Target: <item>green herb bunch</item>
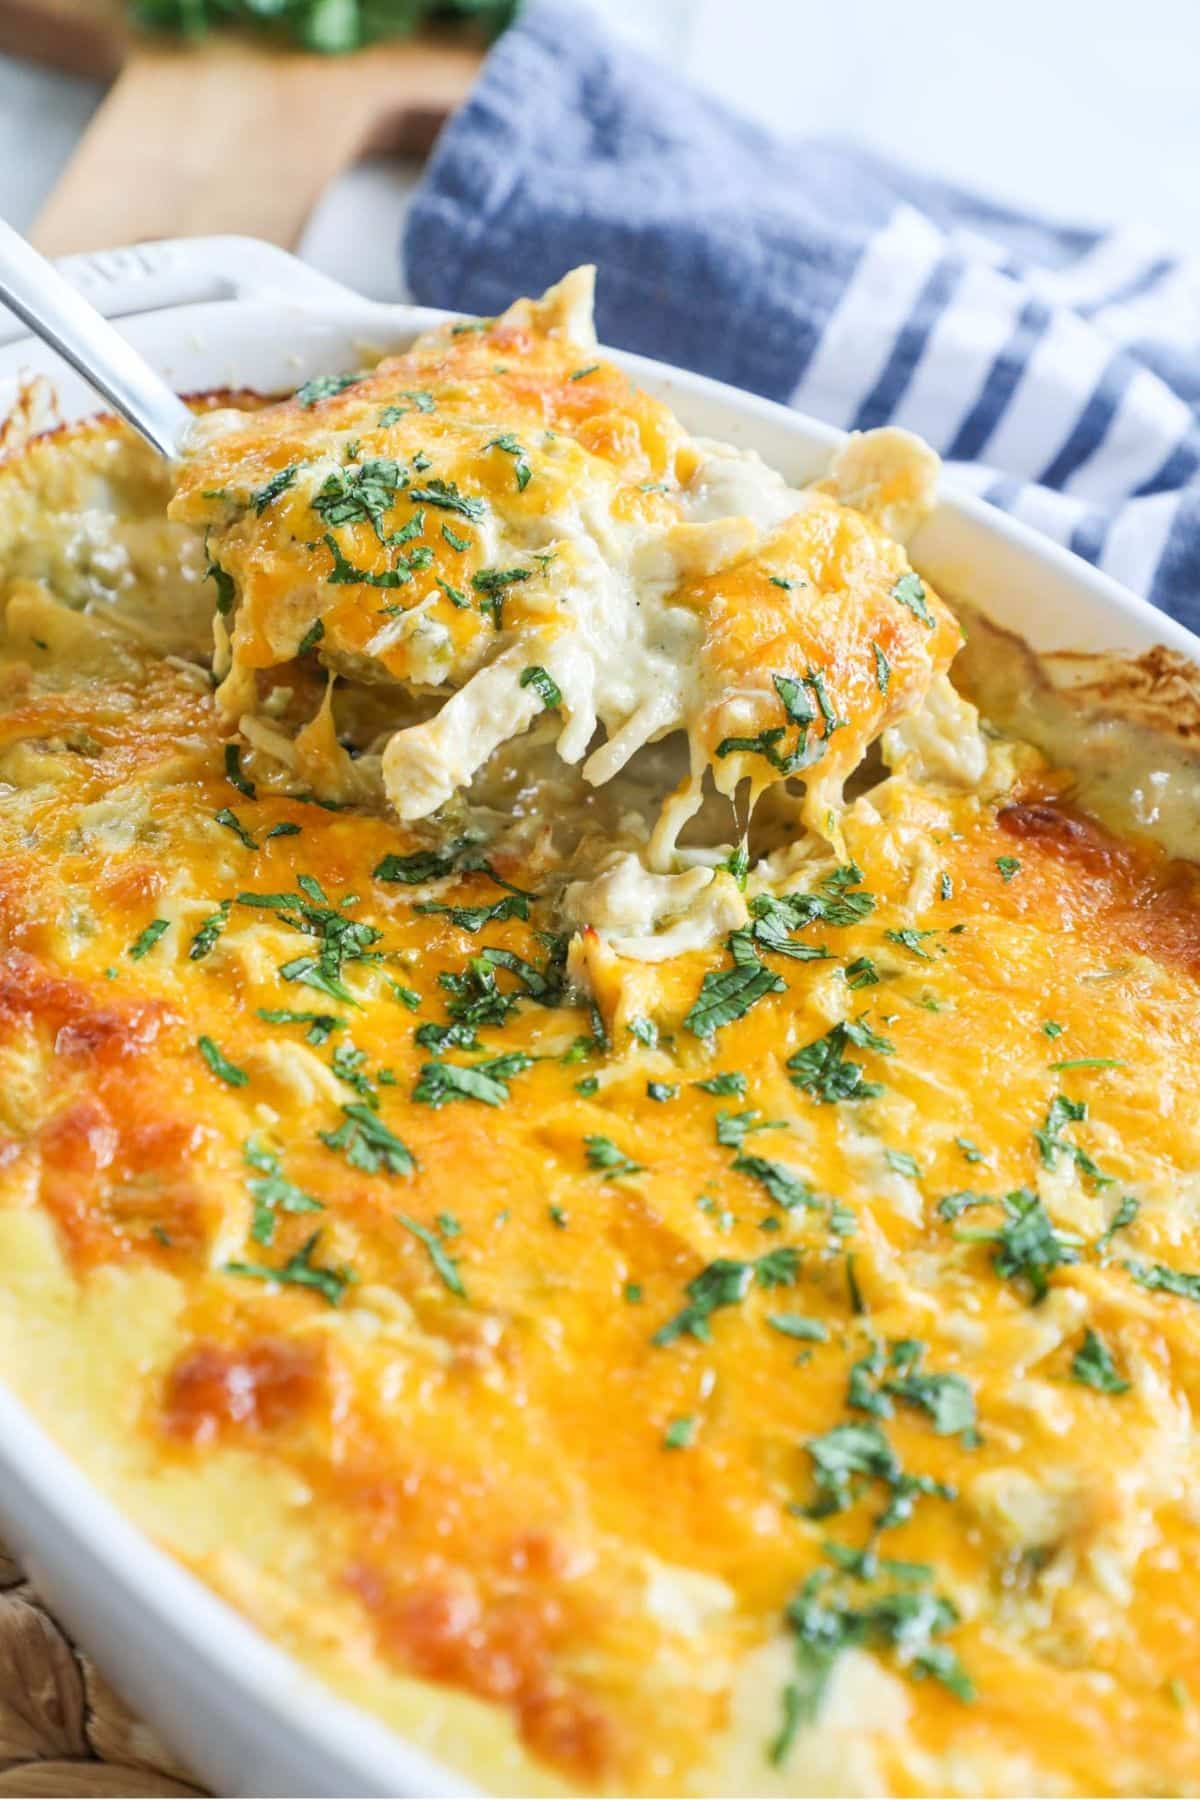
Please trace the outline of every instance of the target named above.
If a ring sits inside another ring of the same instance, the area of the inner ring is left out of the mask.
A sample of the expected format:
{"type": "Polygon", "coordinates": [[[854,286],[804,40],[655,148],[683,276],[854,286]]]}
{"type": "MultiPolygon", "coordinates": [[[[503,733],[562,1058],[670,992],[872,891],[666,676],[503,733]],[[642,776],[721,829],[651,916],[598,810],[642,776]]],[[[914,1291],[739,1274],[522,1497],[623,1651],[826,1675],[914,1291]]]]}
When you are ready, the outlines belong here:
{"type": "Polygon", "coordinates": [[[407,36],[424,25],[463,21],[477,25],[491,38],[510,24],[519,0],[130,0],[133,19],[143,29],[200,39],[216,28],[230,26],[249,27],[322,54],[342,54],[382,40],[407,36]]]}

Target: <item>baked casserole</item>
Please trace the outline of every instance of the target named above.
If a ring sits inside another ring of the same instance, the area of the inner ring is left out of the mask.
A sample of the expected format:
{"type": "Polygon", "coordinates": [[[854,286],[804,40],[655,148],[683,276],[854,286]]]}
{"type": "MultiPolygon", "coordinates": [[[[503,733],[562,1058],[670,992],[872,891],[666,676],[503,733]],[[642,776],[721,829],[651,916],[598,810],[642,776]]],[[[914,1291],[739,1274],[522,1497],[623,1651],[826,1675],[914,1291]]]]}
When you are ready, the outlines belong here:
{"type": "Polygon", "coordinates": [[[248,394],[199,403],[194,445],[176,480],[108,420],[32,439],[0,464],[0,1374],[141,1526],[340,1692],[493,1793],[1127,1793],[1200,1790],[1200,1357],[1199,878],[1192,672],[1164,655],[1116,669],[1082,657],[1054,669],[921,578],[903,547],[934,500],[936,459],[896,430],[851,437],[822,481],[798,491],[749,453],[695,437],[596,350],[586,270],[545,295],[269,405],[248,394]]]}

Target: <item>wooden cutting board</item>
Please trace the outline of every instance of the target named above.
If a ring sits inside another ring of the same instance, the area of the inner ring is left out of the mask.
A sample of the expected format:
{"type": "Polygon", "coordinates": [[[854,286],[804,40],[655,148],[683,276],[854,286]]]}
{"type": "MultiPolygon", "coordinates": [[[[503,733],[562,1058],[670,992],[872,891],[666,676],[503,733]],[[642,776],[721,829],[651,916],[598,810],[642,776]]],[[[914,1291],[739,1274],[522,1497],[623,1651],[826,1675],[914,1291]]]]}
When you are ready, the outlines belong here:
{"type": "Polygon", "coordinates": [[[219,232],[247,233],[291,249],[328,184],[366,150],[424,155],[444,120],[464,97],[482,61],[483,41],[465,34],[429,34],[335,58],[275,47],[232,33],[214,35],[196,46],[140,37],[129,29],[122,0],[0,0],[0,49],[113,83],[30,235],[41,250],[56,255],[161,237],[219,232]]]}

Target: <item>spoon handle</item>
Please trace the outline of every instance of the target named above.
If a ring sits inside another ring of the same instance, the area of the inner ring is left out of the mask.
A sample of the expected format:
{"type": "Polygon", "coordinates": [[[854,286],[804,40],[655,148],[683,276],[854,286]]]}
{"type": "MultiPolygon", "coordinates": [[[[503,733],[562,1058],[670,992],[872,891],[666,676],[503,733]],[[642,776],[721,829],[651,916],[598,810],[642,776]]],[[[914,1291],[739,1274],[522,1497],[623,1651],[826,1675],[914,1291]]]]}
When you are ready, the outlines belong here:
{"type": "Polygon", "coordinates": [[[192,416],[178,397],[118,331],[46,260],[4,221],[0,219],[0,298],[36,335],[55,350],[131,424],[159,453],[172,460],[178,456],[192,416]]]}

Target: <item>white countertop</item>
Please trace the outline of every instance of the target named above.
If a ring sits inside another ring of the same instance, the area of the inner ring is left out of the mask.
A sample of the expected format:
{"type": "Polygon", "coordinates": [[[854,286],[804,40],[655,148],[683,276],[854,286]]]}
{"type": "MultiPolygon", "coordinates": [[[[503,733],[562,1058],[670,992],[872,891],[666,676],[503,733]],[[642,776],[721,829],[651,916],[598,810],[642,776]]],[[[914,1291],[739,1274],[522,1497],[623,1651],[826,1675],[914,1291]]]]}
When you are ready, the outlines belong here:
{"type": "MultiPolygon", "coordinates": [[[[830,131],[855,136],[924,168],[1021,204],[1084,219],[1142,221],[1200,256],[1200,9],[1195,0],[1048,0],[1007,0],[1002,8],[955,0],[856,0],[848,33],[846,7],[803,0],[593,0],[613,21],[668,50],[672,64],[770,126],[797,136],[830,131]]],[[[30,225],[100,97],[98,86],[0,56],[0,214],[21,228],[30,225]]],[[[300,249],[319,266],[381,299],[400,295],[396,248],[405,204],[419,169],[375,158],[343,178],[320,205],[300,249]]]]}

